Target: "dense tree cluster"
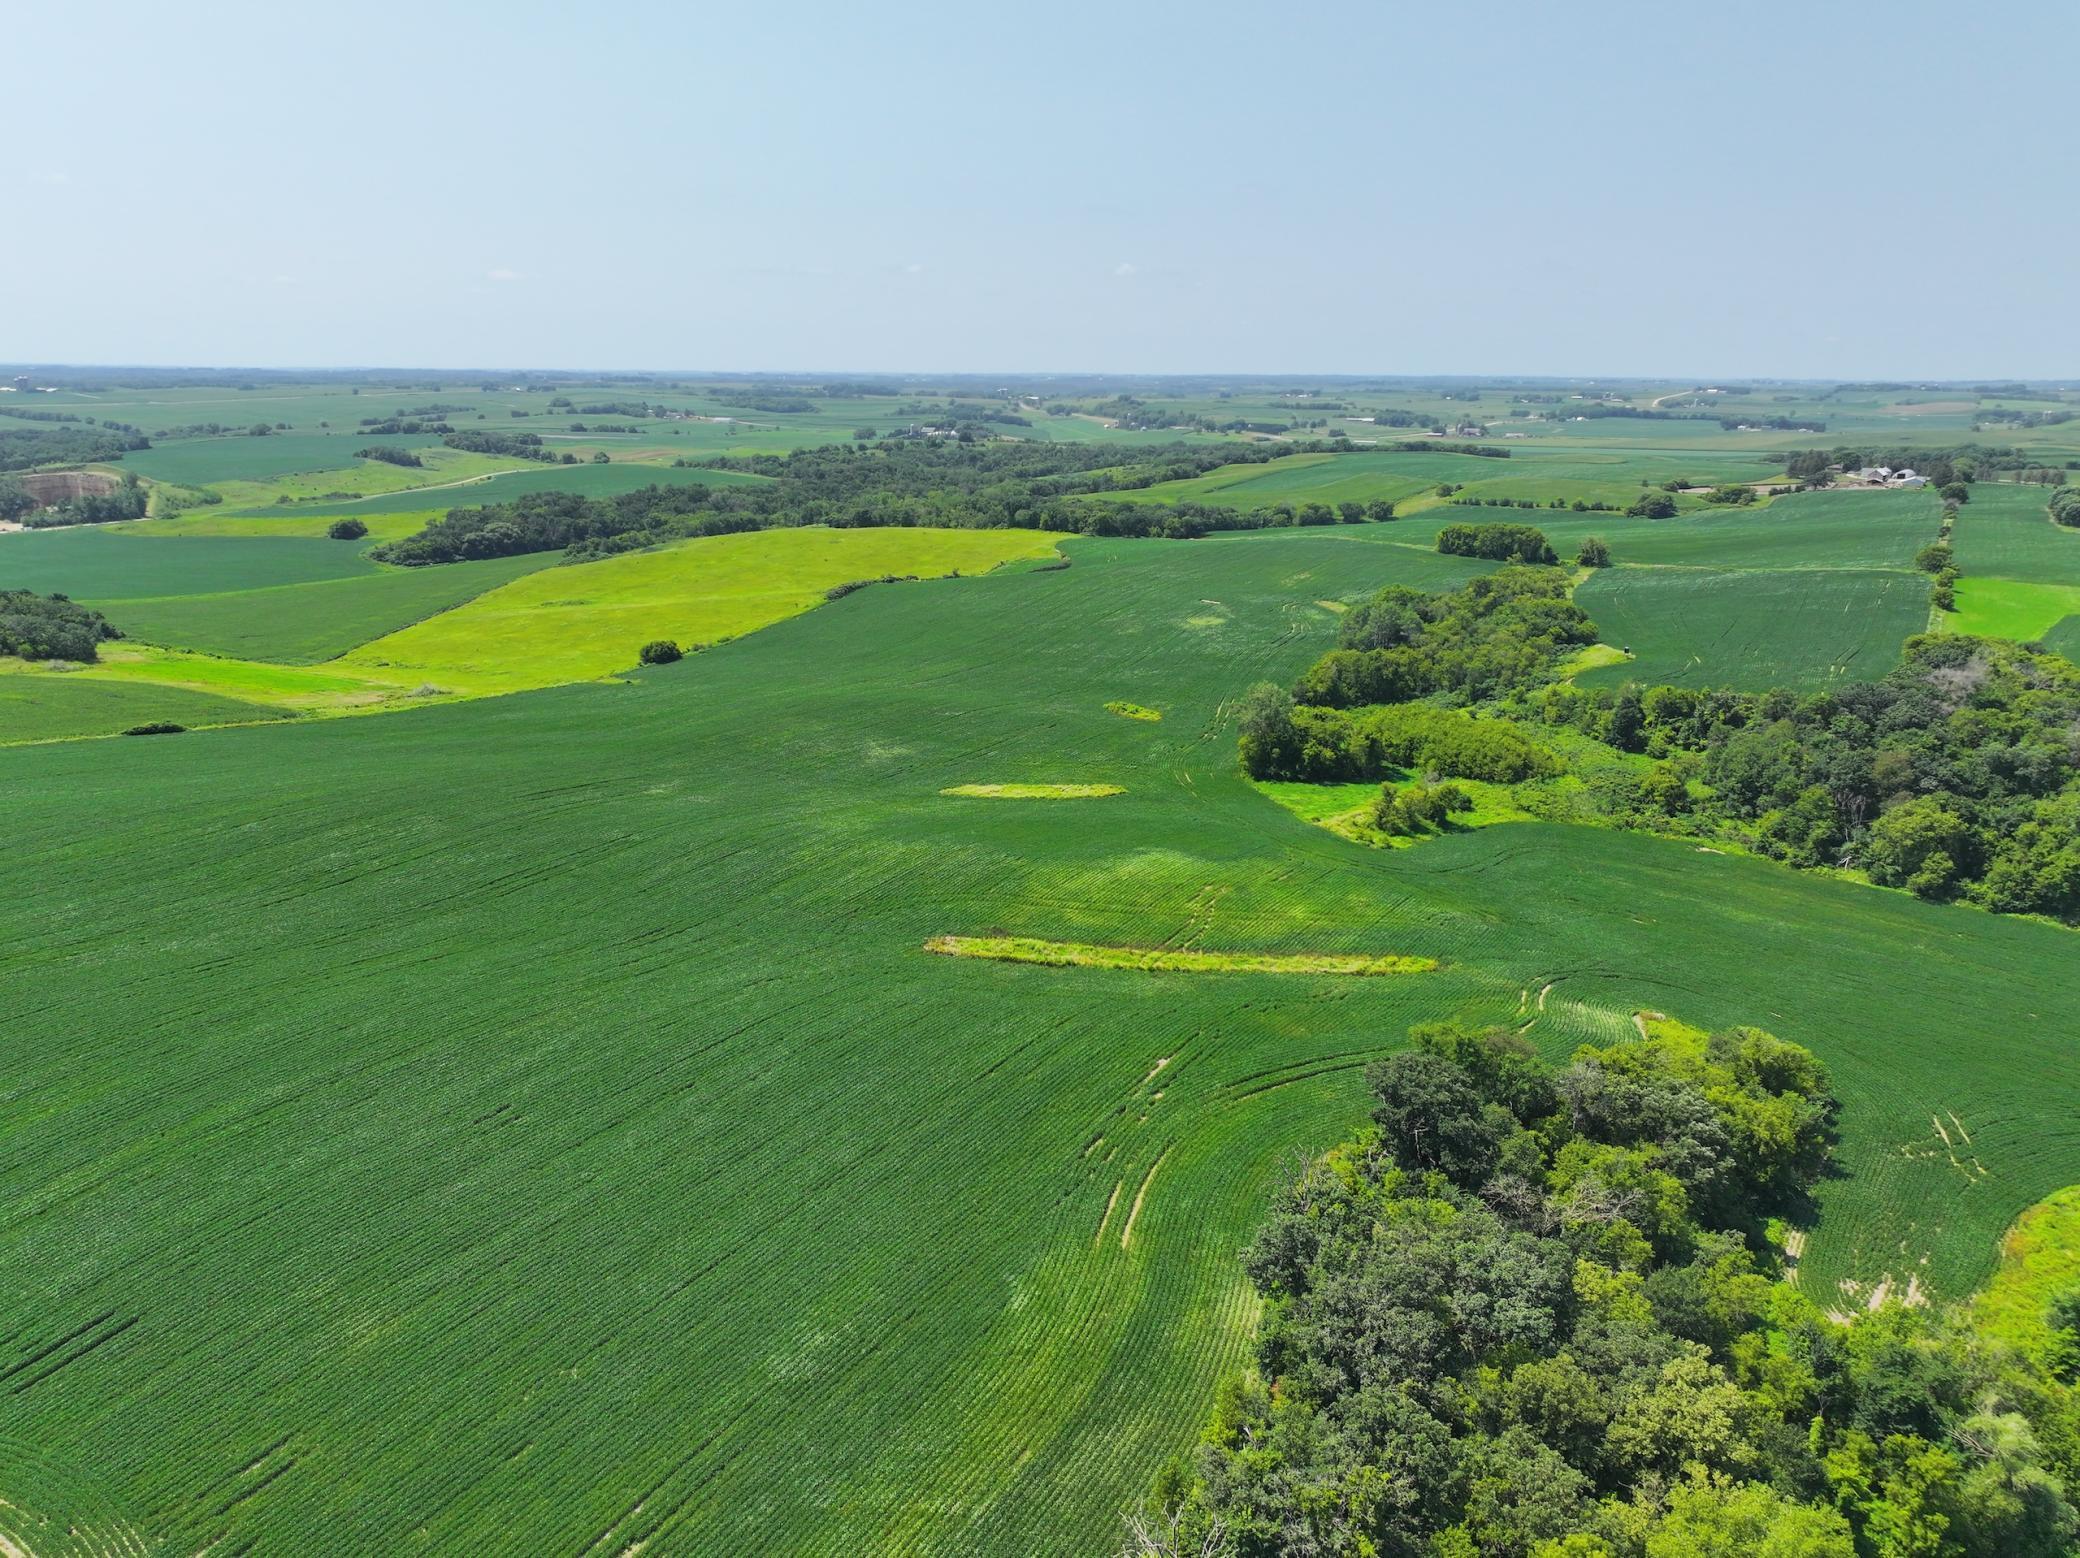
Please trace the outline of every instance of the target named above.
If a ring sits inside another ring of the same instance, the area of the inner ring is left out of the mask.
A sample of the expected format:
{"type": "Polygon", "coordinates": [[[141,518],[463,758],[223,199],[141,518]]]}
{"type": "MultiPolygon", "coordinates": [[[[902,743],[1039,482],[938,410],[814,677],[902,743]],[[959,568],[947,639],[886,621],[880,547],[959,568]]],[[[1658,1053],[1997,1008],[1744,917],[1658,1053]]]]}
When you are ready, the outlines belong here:
{"type": "Polygon", "coordinates": [[[2071,527],[2080,527],[2080,489],[2069,489],[2061,488],[2051,497],[2048,507],[2051,517],[2059,524],[2071,527]]]}
{"type": "Polygon", "coordinates": [[[1807,419],[1779,415],[1767,417],[1724,416],[1719,419],[1723,430],[1763,429],[1783,431],[1826,432],[1828,424],[1825,420],[1807,419]]]}
{"type": "Polygon", "coordinates": [[[41,505],[20,478],[0,471],[0,521],[18,521],[41,505]]]}
{"type": "Polygon", "coordinates": [[[412,418],[393,417],[389,418],[362,418],[359,430],[366,435],[410,436],[423,435],[444,435],[454,431],[450,423],[442,420],[424,420],[412,418]]]}
{"type": "Polygon", "coordinates": [[[558,460],[556,452],[545,449],[540,434],[518,433],[463,429],[442,435],[442,443],[447,447],[461,451],[520,458],[552,463],[558,460]]]}
{"type": "Polygon", "coordinates": [[[366,446],[353,452],[356,458],[373,460],[402,467],[423,468],[423,461],[410,450],[393,446],[379,444],[366,446]]]}
{"type": "Polygon", "coordinates": [[[1327,783],[1371,781],[1411,772],[1497,783],[1515,783],[1556,774],[1562,765],[1511,720],[1475,718],[1463,711],[1416,703],[1347,710],[1298,703],[1276,684],[1263,683],[1252,689],[1241,707],[1239,752],[1244,769],[1252,778],[1327,783]]]}
{"type": "Polygon", "coordinates": [[[1580,1049],[1564,1069],[1549,1068],[1512,1032],[1445,1025],[1416,1029],[1412,1048],[1368,1069],[1373,1129],[1298,1169],[1243,1258],[1265,1305],[1253,1373],[1224,1387],[1197,1450],[1163,1474],[1149,1508],[1131,1518],[1128,1552],[1319,1558],[2050,1558],[2073,1550],[2076,1417],[2069,1393],[2029,1365],[1981,1347],[1958,1319],[1895,1305],[1841,1324],[1784,1280],[1767,1219],[1792,1214],[1828,1163],[1835,1103],[1815,1057],[1756,1028],[1710,1034],[1664,1022],[1636,1041],[1580,1049]]]}
{"type": "Polygon", "coordinates": [[[1436,548],[1440,553],[1501,561],[1531,564],[1557,564],[1558,557],[1543,532],[1534,527],[1505,523],[1464,524],[1456,523],[1442,527],[1436,538],[1436,548]]]}
{"type": "Polygon", "coordinates": [[[98,657],[98,644],[123,637],[100,613],[72,601],[62,593],[43,596],[24,590],[0,590],[0,655],[10,655],[32,660],[62,660],[93,663],[98,657]]]}
{"type": "Polygon", "coordinates": [[[23,470],[45,465],[84,464],[119,459],[123,453],[151,447],[150,440],[141,433],[82,425],[75,427],[0,427],[0,470],[23,470]]]}
{"type": "Polygon", "coordinates": [[[1994,910],[2080,919],[2080,670],[2056,653],[1956,633],[1910,638],[1901,667],[1876,683],[1848,683],[1823,693],[1703,691],[1673,687],[1586,690],[1556,685],[1543,693],[1543,717],[1625,750],[1663,759],[1652,793],[1638,798],[1642,821],[1684,815],[1690,827],[1721,827],[1765,853],[1796,865],[1860,868],[1875,881],[1938,899],[1960,897],[1994,910]]]}
{"type": "Polygon", "coordinates": [[[1388,586],[1343,617],[1337,647],[1321,657],[1301,678],[1293,690],[1298,703],[1336,708],[1398,703],[1436,696],[1458,703],[1477,703],[1536,686],[1550,676],[1554,664],[1569,649],[1596,642],[1596,627],[1568,597],[1569,582],[1565,574],[1534,567],[1508,566],[1451,592],[1431,594],[1401,586],[1388,586]]]}

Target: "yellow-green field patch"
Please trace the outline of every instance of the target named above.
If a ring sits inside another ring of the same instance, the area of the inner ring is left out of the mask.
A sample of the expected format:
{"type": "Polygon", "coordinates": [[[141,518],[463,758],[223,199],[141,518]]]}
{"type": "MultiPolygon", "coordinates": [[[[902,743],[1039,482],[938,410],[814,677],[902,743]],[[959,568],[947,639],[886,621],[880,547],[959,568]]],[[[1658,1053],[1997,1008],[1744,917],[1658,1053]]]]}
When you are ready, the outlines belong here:
{"type": "Polygon", "coordinates": [[[2039,1355],[2052,1336],[2045,1313],[2051,1299],[2080,1285],[2080,1186],[2068,1186],[2026,1210],[2002,1240],[2000,1266],[1986,1288],[1972,1302],[1975,1323],[1980,1329],[2027,1354],[2039,1355]]]}
{"type": "Polygon", "coordinates": [[[1056,537],[1030,530],[830,529],[808,527],[703,538],[592,563],[550,568],[484,594],[457,608],[357,648],[336,664],[396,681],[417,678],[471,693],[499,693],[607,677],[633,667],[645,642],[668,638],[689,649],[735,638],[821,604],[832,587],[881,576],[973,574],[1013,561],[1054,554],[1056,537]]]}
{"type": "Polygon", "coordinates": [[[2080,612],[2080,585],[1966,576],[1955,585],[1956,613],[1939,614],[1942,627],[1955,632],[2027,642],[2040,638],[2065,617],[2080,612]]]}
{"type": "Polygon", "coordinates": [[[283,665],[185,652],[132,643],[104,646],[98,663],[76,667],[59,667],[49,663],[0,658],[0,675],[32,679],[62,678],[69,682],[124,684],[179,689],[301,712],[363,708],[407,698],[424,702],[432,693],[415,694],[417,688],[367,676],[341,673],[332,668],[283,665]]]}
{"type": "MultiPolygon", "coordinates": [[[[1379,781],[1322,784],[1287,781],[1250,781],[1252,786],[1300,819],[1366,847],[1403,848],[1440,834],[1408,836],[1387,834],[1373,824],[1374,808],[1383,787],[1379,781]]],[[[1448,782],[1467,793],[1474,803],[1472,811],[1453,815],[1441,833],[1448,834],[1499,823],[1536,820],[1536,814],[1519,804],[1511,786],[1453,778],[1448,782]]]]}
{"type": "Polygon", "coordinates": [[[1097,945],[1021,937],[977,937],[941,935],[926,942],[926,950],[944,955],[1055,966],[1089,967],[1150,972],[1225,973],[1280,973],[1362,977],[1429,972],[1440,966],[1433,958],[1392,955],[1245,953],[1097,945]]]}
{"type": "Polygon", "coordinates": [[[1143,721],[1159,721],[1163,718],[1160,712],[1132,702],[1116,700],[1105,703],[1105,708],[1109,712],[1120,717],[1143,721]]]}
{"type": "Polygon", "coordinates": [[[1123,786],[1103,783],[969,783],[943,788],[938,792],[944,796],[975,798],[1027,799],[1074,799],[1099,798],[1124,793],[1123,786]]]}
{"type": "Polygon", "coordinates": [[[1596,643],[1583,647],[1561,661],[1555,670],[1562,679],[1570,679],[1584,672],[1627,662],[1634,657],[1619,646],[1606,643],[1596,643]]]}

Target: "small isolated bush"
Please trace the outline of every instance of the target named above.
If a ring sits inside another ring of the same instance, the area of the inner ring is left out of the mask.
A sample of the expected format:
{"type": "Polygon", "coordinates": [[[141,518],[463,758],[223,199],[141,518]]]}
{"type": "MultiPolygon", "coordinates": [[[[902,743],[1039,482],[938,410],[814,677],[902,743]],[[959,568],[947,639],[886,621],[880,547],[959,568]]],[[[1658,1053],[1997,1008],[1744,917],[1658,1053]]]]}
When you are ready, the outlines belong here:
{"type": "Polygon", "coordinates": [[[175,722],[162,720],[149,722],[128,728],[122,733],[127,736],[145,736],[184,733],[188,727],[175,722]]]}
{"type": "Polygon", "coordinates": [[[336,520],[328,527],[328,537],[337,540],[358,540],[366,537],[369,533],[366,523],[359,518],[349,517],[336,520]]]}
{"type": "Polygon", "coordinates": [[[662,665],[676,662],[683,658],[683,651],[675,641],[662,639],[647,643],[640,651],[640,663],[646,665],[662,665]]]}
{"type": "Polygon", "coordinates": [[[1664,492],[1652,492],[1644,494],[1634,501],[1625,511],[1627,517],[1641,517],[1653,519],[1673,518],[1678,511],[1674,496],[1664,492]]]}
{"type": "Polygon", "coordinates": [[[1595,568],[1611,567],[1611,556],[1607,543],[1599,537],[1587,537],[1582,540],[1578,549],[1577,562],[1579,566],[1595,568]]]}
{"type": "Polygon", "coordinates": [[[1470,795],[1458,785],[1447,783],[1434,785],[1416,784],[1400,790],[1391,784],[1384,785],[1374,810],[1374,823],[1382,832],[1403,836],[1438,830],[1453,815],[1472,811],[1474,803],[1470,795]]]}

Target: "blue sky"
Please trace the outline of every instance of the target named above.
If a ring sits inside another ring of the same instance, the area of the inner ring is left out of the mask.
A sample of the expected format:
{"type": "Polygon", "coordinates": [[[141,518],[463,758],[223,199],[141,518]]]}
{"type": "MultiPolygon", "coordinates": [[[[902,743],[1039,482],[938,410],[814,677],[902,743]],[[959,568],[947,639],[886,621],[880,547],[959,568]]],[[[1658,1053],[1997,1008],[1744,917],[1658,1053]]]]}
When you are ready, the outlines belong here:
{"type": "Polygon", "coordinates": [[[1019,6],[760,4],[165,4],[71,0],[8,8],[10,146],[0,171],[10,213],[38,212],[32,235],[0,243],[0,359],[93,362],[699,369],[1891,376],[2080,375],[2074,325],[2080,170],[2071,102],[2080,8],[2066,0],[1581,3],[1019,6]]]}

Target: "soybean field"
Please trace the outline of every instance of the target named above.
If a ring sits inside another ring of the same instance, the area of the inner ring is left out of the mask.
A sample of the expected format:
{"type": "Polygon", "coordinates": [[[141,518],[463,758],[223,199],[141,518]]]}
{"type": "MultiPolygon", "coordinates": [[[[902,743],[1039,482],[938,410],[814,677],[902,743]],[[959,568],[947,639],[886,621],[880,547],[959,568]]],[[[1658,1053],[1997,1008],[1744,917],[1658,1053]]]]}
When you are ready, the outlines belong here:
{"type": "Polygon", "coordinates": [[[1404,850],[1365,850],[1289,814],[1236,772],[1232,702],[1255,679],[1289,680],[1334,639],[1336,605],[1396,580],[1438,587],[1480,567],[1413,548],[1291,530],[1189,543],[1069,540],[1066,567],[871,588],[629,678],[385,715],[0,751],[10,822],[0,1007],[14,1062],[0,1117],[0,1327],[11,1439],[40,1447],[28,1489],[99,1533],[148,1532],[175,1550],[473,1553],[1097,1551],[1248,1349],[1255,1305],[1235,1257],[1291,1153],[1346,1137],[1365,1112],[1360,1072],[1418,1021],[1455,1013],[1515,1024],[1548,1056],[1631,1032],[1641,1010],[1711,1026],[1752,1021],[1820,1052],[1843,1099],[1841,1177],[1826,1183],[1797,1280],[1823,1292],[1889,1277],[1960,1295],[1992,1271],[2002,1228],[2080,1169],[2080,1076],[2070,934],[1617,830],[1507,822],[1404,850]],[[1191,953],[1132,968],[938,955],[938,937],[1191,953]],[[1304,956],[1396,960],[1391,978],[1312,973],[1304,956]],[[960,786],[1031,786],[1036,799],[942,794],[960,786]]]}

